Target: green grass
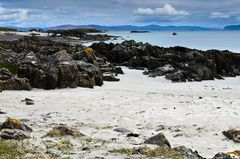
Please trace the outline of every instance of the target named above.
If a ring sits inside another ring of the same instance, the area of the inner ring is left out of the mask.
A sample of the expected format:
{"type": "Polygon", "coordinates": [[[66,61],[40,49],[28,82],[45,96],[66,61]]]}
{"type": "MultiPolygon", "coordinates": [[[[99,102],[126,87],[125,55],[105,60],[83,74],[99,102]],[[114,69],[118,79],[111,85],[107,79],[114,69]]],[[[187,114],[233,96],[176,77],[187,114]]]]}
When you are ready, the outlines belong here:
{"type": "Polygon", "coordinates": [[[0,159],[14,159],[23,157],[25,153],[24,151],[25,147],[24,149],[24,144],[20,142],[14,141],[6,141],[0,140],[0,159]]]}
{"type": "Polygon", "coordinates": [[[18,66],[15,64],[4,62],[2,63],[0,63],[0,68],[7,68],[11,73],[15,75],[18,74],[18,66]]]}

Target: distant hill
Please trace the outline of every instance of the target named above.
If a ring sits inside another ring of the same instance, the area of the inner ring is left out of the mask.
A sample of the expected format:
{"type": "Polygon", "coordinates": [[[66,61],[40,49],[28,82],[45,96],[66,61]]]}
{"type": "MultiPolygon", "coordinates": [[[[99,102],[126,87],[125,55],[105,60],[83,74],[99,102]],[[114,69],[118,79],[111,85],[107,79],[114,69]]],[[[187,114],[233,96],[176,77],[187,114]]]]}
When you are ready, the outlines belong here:
{"type": "Polygon", "coordinates": [[[18,30],[14,28],[4,27],[0,27],[0,31],[16,31],[18,30]]]}
{"type": "Polygon", "coordinates": [[[192,30],[196,31],[205,30],[218,30],[214,28],[201,27],[199,26],[162,26],[156,25],[138,26],[126,25],[114,26],[110,26],[92,25],[78,25],[80,26],[72,25],[62,25],[60,26],[53,27],[47,28],[45,29],[50,30],[67,30],[71,29],[88,28],[92,28],[100,30],[107,30],[124,31],[128,31],[137,30],[142,31],[140,30],[154,31],[161,30],[178,31],[185,31],[192,30]]]}
{"type": "Polygon", "coordinates": [[[240,25],[229,25],[225,27],[224,26],[224,30],[240,30],[240,25]]]}

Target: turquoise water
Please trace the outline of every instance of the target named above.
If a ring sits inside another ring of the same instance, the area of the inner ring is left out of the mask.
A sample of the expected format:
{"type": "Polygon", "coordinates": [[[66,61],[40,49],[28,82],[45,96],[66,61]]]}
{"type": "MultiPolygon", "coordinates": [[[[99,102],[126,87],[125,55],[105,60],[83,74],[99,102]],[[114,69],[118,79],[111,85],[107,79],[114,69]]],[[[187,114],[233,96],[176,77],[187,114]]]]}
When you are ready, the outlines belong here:
{"type": "Polygon", "coordinates": [[[123,37],[119,39],[111,42],[117,43],[124,40],[128,40],[132,39],[138,42],[147,42],[151,44],[165,47],[180,46],[204,50],[214,49],[225,50],[229,50],[235,52],[240,53],[240,31],[177,31],[177,36],[173,36],[171,31],[155,31],[148,33],[131,33],[128,31],[110,31],[106,33],[110,35],[120,36],[123,37]]]}

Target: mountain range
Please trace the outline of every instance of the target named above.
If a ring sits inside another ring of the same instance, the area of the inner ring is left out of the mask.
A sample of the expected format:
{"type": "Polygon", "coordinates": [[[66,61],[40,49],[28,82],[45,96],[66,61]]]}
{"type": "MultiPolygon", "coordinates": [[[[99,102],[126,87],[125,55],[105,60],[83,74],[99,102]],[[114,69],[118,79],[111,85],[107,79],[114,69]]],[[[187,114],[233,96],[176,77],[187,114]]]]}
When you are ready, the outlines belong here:
{"type": "MultiPolygon", "coordinates": [[[[34,29],[53,30],[67,30],[71,29],[90,28],[94,28],[99,30],[103,30],[122,31],[130,31],[134,30],[143,31],[159,31],[163,30],[170,31],[199,31],[218,30],[240,30],[240,25],[230,25],[226,26],[223,28],[215,28],[196,26],[167,26],[151,25],[141,26],[127,25],[111,26],[93,25],[76,25],[66,24],[68,25],[63,25],[51,27],[40,28],[40,27],[34,29]]],[[[32,29],[32,27],[24,28],[20,28],[12,27],[10,28],[15,28],[22,31],[26,31],[30,29],[32,29]]]]}
{"type": "Polygon", "coordinates": [[[44,29],[51,30],[66,30],[71,29],[88,28],[94,28],[100,30],[106,30],[123,31],[140,30],[154,31],[161,30],[176,30],[180,31],[191,30],[219,30],[215,28],[211,28],[196,26],[166,26],[152,25],[140,26],[126,25],[114,26],[110,26],[92,25],[78,25],[80,26],[74,25],[63,25],[54,27],[46,28],[44,29]]]}

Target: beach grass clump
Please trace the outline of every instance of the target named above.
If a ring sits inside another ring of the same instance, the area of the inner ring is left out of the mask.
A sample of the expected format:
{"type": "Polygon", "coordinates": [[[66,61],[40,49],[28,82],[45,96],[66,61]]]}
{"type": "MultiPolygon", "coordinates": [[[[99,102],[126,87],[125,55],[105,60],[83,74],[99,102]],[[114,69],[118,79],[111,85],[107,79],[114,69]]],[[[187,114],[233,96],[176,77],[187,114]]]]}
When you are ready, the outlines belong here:
{"type": "Polygon", "coordinates": [[[74,149],[74,145],[72,144],[70,140],[62,140],[56,143],[54,143],[52,144],[47,146],[47,149],[50,151],[54,150],[58,150],[62,152],[63,153],[68,152],[74,149]]]}
{"type": "Polygon", "coordinates": [[[112,153],[116,153],[128,155],[132,155],[136,154],[143,155],[147,157],[159,157],[163,158],[180,159],[184,159],[183,154],[170,148],[162,147],[158,147],[153,149],[148,147],[141,147],[139,148],[126,148],[114,149],[110,151],[112,153]]]}
{"type": "Polygon", "coordinates": [[[71,136],[76,138],[79,137],[86,136],[77,130],[71,127],[69,127],[65,125],[60,125],[56,127],[55,127],[47,133],[44,137],[58,137],[71,136]]]}
{"type": "Polygon", "coordinates": [[[25,154],[25,147],[24,143],[23,143],[19,141],[12,141],[14,140],[10,141],[0,140],[0,159],[8,159],[23,158],[23,157],[25,154]]]}
{"type": "Polygon", "coordinates": [[[7,69],[14,75],[18,74],[18,70],[19,68],[16,64],[5,62],[1,62],[0,64],[0,68],[6,68],[7,69]]]}

